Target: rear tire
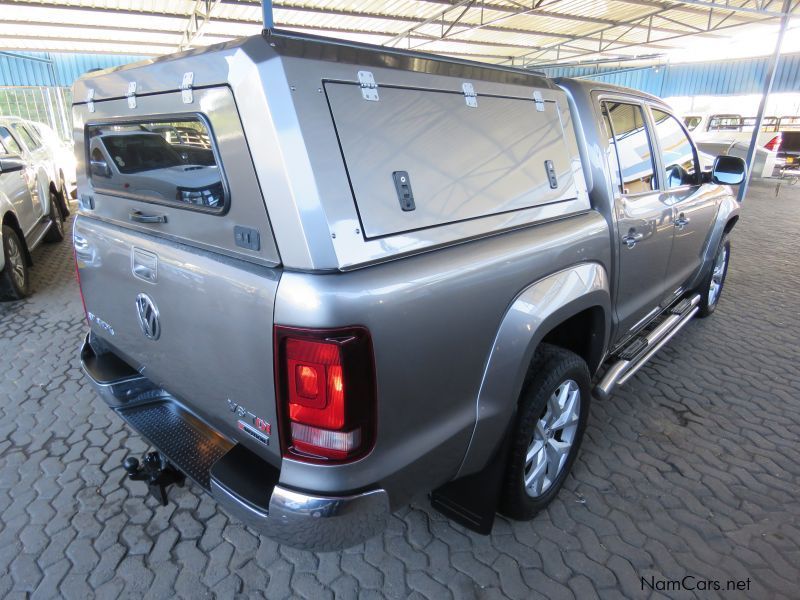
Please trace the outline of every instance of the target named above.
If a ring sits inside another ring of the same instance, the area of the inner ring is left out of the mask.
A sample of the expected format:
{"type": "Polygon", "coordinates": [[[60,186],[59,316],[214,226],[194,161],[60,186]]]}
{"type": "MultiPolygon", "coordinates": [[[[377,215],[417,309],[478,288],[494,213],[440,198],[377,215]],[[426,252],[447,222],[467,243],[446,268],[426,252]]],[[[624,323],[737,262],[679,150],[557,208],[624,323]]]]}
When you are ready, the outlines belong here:
{"type": "Polygon", "coordinates": [[[62,216],[62,220],[66,220],[70,213],[69,209],[70,197],[69,191],[64,177],[63,172],[60,176],[60,188],[59,195],[61,196],[59,206],[62,216]]]}
{"type": "Polygon", "coordinates": [[[49,205],[49,215],[51,223],[45,236],[45,241],[49,243],[57,243],[62,241],[65,236],[62,214],[59,205],[59,201],[56,193],[50,190],[49,205]]]}
{"type": "Polygon", "coordinates": [[[720,242],[710,270],[708,274],[704,279],[699,290],[698,290],[701,295],[700,306],[697,316],[704,318],[710,316],[716,309],[723,290],[725,280],[730,262],[731,246],[728,236],[724,235],[720,242]]]}
{"type": "Polygon", "coordinates": [[[516,520],[530,520],[551,502],[563,484],[576,458],[588,419],[591,390],[589,370],[584,360],[570,351],[544,343],[536,351],[522,393],[511,445],[499,512],[516,520]]]}
{"type": "Polygon", "coordinates": [[[16,231],[7,225],[3,225],[2,229],[4,261],[4,267],[0,274],[0,299],[9,300],[19,300],[29,295],[29,274],[25,249],[16,231]]]}

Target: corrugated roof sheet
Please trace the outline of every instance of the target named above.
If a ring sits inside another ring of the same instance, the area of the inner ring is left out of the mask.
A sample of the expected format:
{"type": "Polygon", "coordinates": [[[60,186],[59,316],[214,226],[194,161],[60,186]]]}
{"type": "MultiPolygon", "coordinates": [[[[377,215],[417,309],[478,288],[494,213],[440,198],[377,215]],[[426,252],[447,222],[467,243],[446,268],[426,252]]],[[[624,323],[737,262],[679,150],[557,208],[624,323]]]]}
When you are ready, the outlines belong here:
{"type": "MultiPolygon", "coordinates": [[[[704,0],[704,4],[687,4],[674,0],[365,0],[279,0],[273,3],[276,26],[380,44],[387,44],[485,60],[520,65],[602,57],[620,57],[681,47],[682,36],[728,37],[744,26],[775,20],[780,2],[765,3],[758,0],[704,0]]],[[[82,53],[157,55],[175,51],[182,43],[190,16],[198,4],[193,0],[4,0],[0,25],[0,49],[54,51],[82,53]]],[[[261,0],[211,0],[211,16],[192,45],[204,45],[258,32],[261,27],[261,0]]],[[[793,9],[800,13],[800,2],[793,9]]]]}

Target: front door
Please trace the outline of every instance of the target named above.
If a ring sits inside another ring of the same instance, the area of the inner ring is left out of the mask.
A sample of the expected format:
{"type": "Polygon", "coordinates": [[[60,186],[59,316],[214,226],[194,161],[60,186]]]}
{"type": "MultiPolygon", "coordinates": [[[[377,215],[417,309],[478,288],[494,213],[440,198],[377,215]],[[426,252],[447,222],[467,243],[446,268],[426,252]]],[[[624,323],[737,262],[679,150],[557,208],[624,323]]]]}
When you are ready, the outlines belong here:
{"type": "Polygon", "coordinates": [[[659,305],[665,294],[665,275],[673,240],[672,206],[665,201],[658,188],[651,139],[642,105],[632,102],[603,101],[602,110],[609,141],[607,149],[610,171],[616,188],[614,207],[617,226],[616,234],[618,247],[618,277],[616,289],[616,310],[619,324],[616,339],[622,338],[638,329],[659,312],[659,305]]]}
{"type": "Polygon", "coordinates": [[[664,201],[673,207],[674,239],[666,274],[667,290],[676,297],[685,291],[685,287],[701,267],[703,255],[721,196],[718,185],[702,184],[702,176],[694,146],[681,124],[675,117],[662,110],[652,107],[652,114],[663,177],[664,201]]]}
{"type": "Polygon", "coordinates": [[[38,188],[35,168],[30,161],[25,158],[25,151],[13,136],[8,128],[0,125],[0,154],[6,154],[24,161],[24,165],[18,174],[19,178],[15,177],[8,177],[6,185],[11,185],[11,181],[15,181],[15,192],[12,201],[19,224],[25,236],[29,234],[36,224],[41,216],[40,205],[38,201],[38,188]],[[17,184],[22,184],[17,190],[17,184]]]}

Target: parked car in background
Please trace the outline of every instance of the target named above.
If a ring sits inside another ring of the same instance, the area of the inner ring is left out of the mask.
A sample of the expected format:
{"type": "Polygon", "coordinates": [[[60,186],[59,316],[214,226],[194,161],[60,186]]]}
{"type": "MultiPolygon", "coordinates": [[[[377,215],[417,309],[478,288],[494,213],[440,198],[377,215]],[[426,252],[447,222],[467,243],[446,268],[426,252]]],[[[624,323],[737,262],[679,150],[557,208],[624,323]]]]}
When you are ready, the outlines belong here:
{"type": "Polygon", "coordinates": [[[781,136],[781,140],[778,150],[778,167],[781,175],[789,175],[795,177],[800,175],[800,116],[785,117],[781,117],[778,124],[778,130],[781,136]]]}
{"type": "Polygon", "coordinates": [[[32,264],[32,251],[41,241],[58,242],[64,239],[63,219],[59,208],[60,199],[53,188],[45,185],[41,165],[30,159],[30,155],[23,149],[22,142],[13,132],[18,128],[9,125],[7,121],[0,121],[0,244],[2,248],[0,255],[0,299],[21,299],[30,293],[29,268],[32,264]]]}
{"type": "Polygon", "coordinates": [[[606,399],[695,316],[710,316],[718,305],[731,253],[729,237],[741,210],[730,187],[744,180],[744,161],[723,155],[705,172],[683,123],[656,96],[592,81],[549,79],[535,73],[368,45],[272,31],[245,39],[81,77],[73,90],[74,137],[89,163],[78,171],[80,211],[73,228],[78,274],[89,330],[80,351],[84,372],[110,408],[159,451],[122,463],[131,479],[145,481],[151,494],[165,504],[168,486],[188,476],[245,523],[285,544],[321,551],[354,545],[384,529],[391,511],[428,492],[436,509],[465,526],[488,534],[498,510],[513,519],[530,520],[556,497],[578,454],[593,395],[606,399]],[[204,134],[213,168],[180,155],[190,144],[171,133],[187,126],[204,134]],[[174,73],[193,72],[195,88],[175,91],[174,73]],[[125,97],[134,80],[143,95],[125,97]]]}
{"type": "Polygon", "coordinates": [[[59,175],[58,162],[55,149],[44,141],[39,135],[31,122],[17,117],[0,116],[0,124],[7,133],[6,138],[13,138],[13,144],[19,148],[18,153],[26,163],[32,165],[36,172],[37,196],[47,199],[52,191],[63,220],[69,215],[68,197],[64,195],[59,175]]]}
{"type": "Polygon", "coordinates": [[[73,143],[62,139],[54,130],[47,125],[33,121],[26,121],[37,134],[52,155],[55,163],[56,174],[60,191],[67,204],[72,198],[77,198],[76,191],[76,162],[73,143]]]}
{"type": "MultiPolygon", "coordinates": [[[[724,154],[746,158],[757,117],[744,117],[738,114],[690,114],[683,117],[684,124],[691,133],[699,149],[713,156],[724,154]]],[[[753,163],[752,172],[754,177],[770,177],[784,166],[786,154],[782,149],[787,141],[785,133],[793,129],[800,132],[800,127],[791,124],[800,122],[800,117],[785,117],[765,116],[762,121],[761,129],[758,135],[756,153],[753,163]]]]}

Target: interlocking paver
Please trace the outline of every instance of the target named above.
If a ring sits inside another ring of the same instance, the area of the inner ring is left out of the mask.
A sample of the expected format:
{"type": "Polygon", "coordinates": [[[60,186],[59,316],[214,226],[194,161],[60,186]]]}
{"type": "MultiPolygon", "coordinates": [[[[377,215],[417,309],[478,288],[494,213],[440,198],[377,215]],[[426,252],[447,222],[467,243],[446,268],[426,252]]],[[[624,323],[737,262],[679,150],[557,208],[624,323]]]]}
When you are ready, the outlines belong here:
{"type": "Polygon", "coordinates": [[[385,534],[345,552],[314,554],[283,547],[230,519],[213,501],[191,484],[171,494],[175,502],[164,508],[145,496],[144,484],[127,481],[119,465],[126,456],[142,454],[148,446],[99,400],[81,374],[75,350],[86,330],[68,242],[35,250],[32,298],[0,307],[0,596],[45,598],[128,597],[167,598],[243,597],[374,598],[656,598],[693,596],[642,589],[640,578],[751,579],[750,597],[796,597],[800,584],[800,436],[800,271],[797,267],[800,189],[784,186],[776,198],[773,187],[755,185],[733,236],[733,255],[724,298],[713,318],[692,323],[608,402],[595,402],[580,458],[558,499],[532,523],[515,523],[499,518],[492,536],[483,537],[450,523],[421,500],[396,512],[385,534]]]}

